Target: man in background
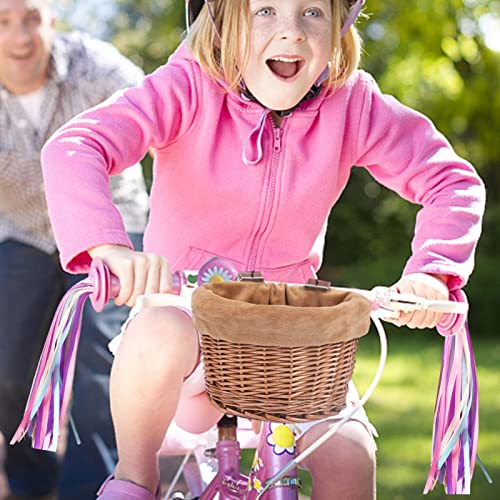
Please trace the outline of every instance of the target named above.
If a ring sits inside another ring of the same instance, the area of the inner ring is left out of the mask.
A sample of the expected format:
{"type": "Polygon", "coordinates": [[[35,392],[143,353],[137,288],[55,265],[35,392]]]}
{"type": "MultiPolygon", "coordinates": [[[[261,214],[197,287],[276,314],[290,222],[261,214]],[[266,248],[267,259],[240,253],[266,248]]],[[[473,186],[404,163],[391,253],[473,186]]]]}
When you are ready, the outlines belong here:
{"type": "MultiPolygon", "coordinates": [[[[71,276],[61,269],[47,213],[39,155],[42,145],[55,130],[76,114],[99,103],[119,89],[136,85],[143,77],[143,72],[109,45],[80,33],[58,33],[55,29],[55,20],[49,0],[0,0],[0,430],[8,443],[21,420],[37,362],[55,309],[64,292],[83,276],[71,276]]],[[[70,432],[64,461],[60,465],[56,454],[32,449],[29,437],[14,446],[6,445],[5,470],[12,499],[54,499],[58,492],[60,500],[82,500],[94,497],[98,487],[114,463],[114,438],[109,410],[108,385],[110,358],[106,347],[109,339],[118,333],[128,311],[110,304],[98,315],[87,305],[84,316],[77,365],[72,414],[82,441],[79,448],[70,432]]],[[[139,249],[147,215],[147,195],[140,164],[111,179],[110,185],[113,198],[120,210],[134,245],[139,249]]]]}

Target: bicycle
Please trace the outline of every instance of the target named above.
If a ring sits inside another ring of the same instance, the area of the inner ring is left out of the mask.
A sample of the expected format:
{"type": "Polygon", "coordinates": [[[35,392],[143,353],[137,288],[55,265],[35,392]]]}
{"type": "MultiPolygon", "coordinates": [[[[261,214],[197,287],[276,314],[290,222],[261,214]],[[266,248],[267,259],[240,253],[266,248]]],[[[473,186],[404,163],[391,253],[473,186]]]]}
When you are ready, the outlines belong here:
{"type": "MultiPolygon", "coordinates": [[[[433,457],[425,492],[431,491],[437,480],[443,482],[448,493],[468,493],[477,450],[477,382],[471,344],[464,318],[468,308],[463,292],[455,292],[449,301],[430,301],[382,287],[371,290],[331,288],[329,283],[314,280],[306,285],[284,285],[286,296],[306,289],[315,295],[314,303],[332,293],[348,294],[357,301],[361,300],[379,335],[381,348],[380,361],[375,377],[363,397],[315,443],[296,457],[293,423],[334,416],[341,408],[354,367],[354,357],[359,335],[345,342],[327,343],[342,352],[325,354],[335,362],[327,369],[341,372],[342,387],[330,388],[328,403],[313,403],[315,410],[289,409],[275,408],[274,401],[280,399],[279,394],[271,393],[271,404],[260,410],[242,406],[238,400],[253,389],[241,378],[235,393],[231,378],[213,380],[212,373],[220,369],[221,357],[211,358],[210,344],[215,342],[215,352],[221,352],[221,344],[239,344],[223,338],[214,338],[208,321],[197,320],[196,301],[192,302],[194,319],[200,333],[207,383],[207,392],[213,404],[228,415],[221,420],[215,454],[218,465],[216,476],[198,497],[203,500],[218,496],[223,499],[269,499],[292,500],[298,498],[297,466],[327,440],[364,405],[375,389],[381,377],[387,353],[387,344],[381,320],[394,318],[399,312],[430,308],[448,314],[440,324],[441,333],[445,333],[445,347],[436,408],[433,441],[433,457]],[[234,415],[266,421],[249,478],[239,471],[240,452],[234,415]],[[347,359],[343,369],[338,365],[347,359]]],[[[17,442],[27,433],[33,437],[33,447],[55,451],[61,425],[67,414],[79,334],[80,314],[85,299],[89,297],[95,309],[100,310],[111,296],[116,296],[118,285],[102,263],[96,259],[87,279],[74,286],[60,304],[43,350],[23,419],[11,442],[17,442]]],[[[206,305],[207,293],[223,298],[229,287],[236,290],[239,298],[250,282],[252,296],[263,281],[258,273],[241,274],[238,282],[226,283],[212,282],[233,280],[239,274],[229,263],[211,259],[198,273],[174,272],[174,294],[158,294],[140,297],[143,306],[179,305],[183,291],[189,298],[196,284],[207,284],[197,289],[193,296],[206,305]]],[[[240,349],[236,358],[245,358],[240,349]]],[[[225,358],[233,358],[234,351],[225,358]]],[[[273,348],[266,345],[266,352],[273,348]]]]}

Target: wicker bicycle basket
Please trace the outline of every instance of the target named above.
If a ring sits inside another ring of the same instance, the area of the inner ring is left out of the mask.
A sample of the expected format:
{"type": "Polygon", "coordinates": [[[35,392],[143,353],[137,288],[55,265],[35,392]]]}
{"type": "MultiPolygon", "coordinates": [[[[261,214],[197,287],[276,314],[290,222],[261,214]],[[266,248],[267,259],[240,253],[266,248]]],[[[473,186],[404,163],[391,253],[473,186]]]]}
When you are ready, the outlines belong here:
{"type": "Polygon", "coordinates": [[[200,333],[207,391],[212,404],[223,412],[249,418],[282,422],[300,422],[320,419],[337,414],[345,405],[347,389],[353,372],[358,339],[369,331],[371,305],[360,295],[331,288],[325,290],[271,283],[226,282],[204,285],[194,292],[192,302],[194,322],[200,333]]]}

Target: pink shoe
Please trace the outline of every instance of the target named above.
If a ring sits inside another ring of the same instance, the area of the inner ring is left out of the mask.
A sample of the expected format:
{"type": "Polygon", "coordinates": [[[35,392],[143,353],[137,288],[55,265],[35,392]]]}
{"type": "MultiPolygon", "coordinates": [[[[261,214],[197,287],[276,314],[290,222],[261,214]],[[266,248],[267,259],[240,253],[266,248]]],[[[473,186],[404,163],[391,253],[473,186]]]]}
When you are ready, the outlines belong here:
{"type": "Polygon", "coordinates": [[[109,476],[102,485],[97,493],[98,500],[161,500],[161,490],[159,484],[155,495],[145,488],[128,481],[114,479],[114,476],[109,476]]]}

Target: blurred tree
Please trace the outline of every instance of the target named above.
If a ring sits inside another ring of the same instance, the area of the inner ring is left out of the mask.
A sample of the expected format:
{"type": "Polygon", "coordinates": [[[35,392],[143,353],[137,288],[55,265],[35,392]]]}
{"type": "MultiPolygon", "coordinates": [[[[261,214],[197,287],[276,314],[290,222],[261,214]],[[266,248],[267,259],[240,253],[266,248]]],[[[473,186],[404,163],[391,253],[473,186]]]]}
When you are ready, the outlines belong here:
{"type": "MultiPolygon", "coordinates": [[[[497,85],[500,72],[500,54],[487,47],[480,29],[481,21],[486,16],[497,16],[497,30],[500,30],[500,2],[488,0],[418,0],[402,2],[394,0],[369,0],[369,8],[373,10],[372,20],[364,23],[364,35],[366,51],[365,67],[376,76],[383,90],[393,94],[405,103],[428,114],[452,141],[458,152],[473,159],[481,171],[498,161],[497,133],[491,126],[491,118],[500,114],[500,90],[497,85]]],[[[492,172],[489,187],[494,190],[496,197],[500,194],[500,173],[492,172]]]]}
{"type": "MultiPolygon", "coordinates": [[[[486,39],[500,51],[500,2],[491,0],[368,0],[365,9],[367,17],[358,22],[364,41],[363,67],[375,76],[383,91],[427,115],[448,138],[459,154],[474,163],[488,186],[489,203],[481,249],[493,256],[500,250],[500,152],[498,133],[498,125],[500,114],[500,53],[487,46],[486,39]]],[[[330,232],[327,250],[328,260],[347,264],[360,258],[377,259],[390,255],[409,255],[409,240],[413,233],[413,218],[417,209],[377,185],[363,171],[355,171],[341,202],[333,211],[331,224],[348,230],[330,232]]]]}
{"type": "Polygon", "coordinates": [[[150,72],[165,62],[170,54],[175,50],[183,36],[184,28],[185,1],[176,0],[115,0],[119,10],[118,14],[112,21],[114,32],[113,41],[122,51],[130,56],[135,62],[143,67],[146,72],[150,72]]]}

